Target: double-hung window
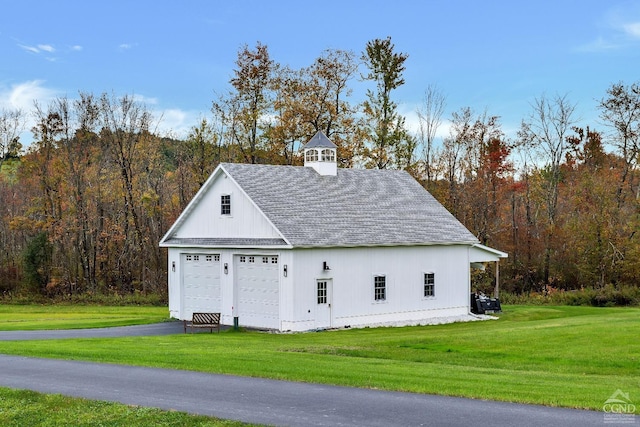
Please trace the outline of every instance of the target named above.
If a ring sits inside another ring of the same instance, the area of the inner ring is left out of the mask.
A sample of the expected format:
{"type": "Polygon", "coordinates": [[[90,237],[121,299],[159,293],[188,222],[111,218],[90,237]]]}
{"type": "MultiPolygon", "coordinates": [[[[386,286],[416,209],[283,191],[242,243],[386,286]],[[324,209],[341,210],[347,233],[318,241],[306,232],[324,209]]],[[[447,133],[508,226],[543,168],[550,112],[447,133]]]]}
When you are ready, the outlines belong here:
{"type": "Polygon", "coordinates": [[[374,278],[374,300],[377,302],[386,301],[386,276],[382,275],[375,275],[374,278]]]}
{"type": "Polygon", "coordinates": [[[221,195],[221,214],[224,215],[231,215],[231,195],[221,195]]]}
{"type": "Polygon", "coordinates": [[[424,273],[424,281],[423,296],[426,297],[435,297],[435,274],[431,272],[427,273],[424,273]]]}

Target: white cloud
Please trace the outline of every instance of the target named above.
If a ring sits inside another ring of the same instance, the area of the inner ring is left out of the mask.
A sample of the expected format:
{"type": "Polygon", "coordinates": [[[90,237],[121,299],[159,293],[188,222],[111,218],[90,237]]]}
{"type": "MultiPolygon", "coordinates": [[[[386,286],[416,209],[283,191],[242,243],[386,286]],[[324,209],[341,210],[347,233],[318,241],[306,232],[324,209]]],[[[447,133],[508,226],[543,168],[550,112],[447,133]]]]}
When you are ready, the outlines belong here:
{"type": "Polygon", "coordinates": [[[136,44],[124,43],[123,43],[118,46],[118,48],[121,50],[127,50],[132,49],[135,45],[136,44]]]}
{"type": "Polygon", "coordinates": [[[635,38],[640,39],[640,22],[634,22],[632,23],[628,23],[623,25],[622,28],[627,35],[633,38],[635,38]]]}
{"type": "Polygon", "coordinates": [[[0,109],[15,110],[20,110],[23,112],[25,121],[24,126],[24,130],[20,135],[20,140],[24,146],[28,146],[32,141],[32,135],[30,130],[35,124],[34,116],[31,114],[33,110],[35,101],[45,106],[55,98],[59,93],[55,90],[44,86],[44,81],[40,80],[32,80],[13,85],[9,87],[0,86],[0,109]]]}
{"type": "Polygon", "coordinates": [[[43,80],[32,80],[13,85],[9,87],[4,87],[0,86],[0,107],[8,109],[20,109],[26,112],[31,111],[34,105],[34,100],[42,104],[46,104],[57,96],[57,91],[53,89],[45,87],[43,80]]]}
{"type": "Polygon", "coordinates": [[[598,38],[591,42],[584,45],[578,47],[577,50],[581,52],[600,52],[604,51],[613,50],[620,48],[619,44],[606,40],[602,37],[598,37],[598,38]]]}
{"type": "Polygon", "coordinates": [[[20,47],[25,50],[32,53],[40,53],[40,50],[36,47],[19,44],[19,48],[20,47]]]}
{"type": "Polygon", "coordinates": [[[73,45],[75,46],[71,46],[71,50],[74,51],[79,51],[83,50],[83,47],[79,45],[73,45]]]}
{"type": "Polygon", "coordinates": [[[40,44],[37,46],[39,50],[50,53],[55,52],[55,48],[53,46],[46,44],[40,44]]]}
{"type": "MultiPolygon", "coordinates": [[[[399,106],[398,111],[405,119],[405,126],[412,134],[418,134],[420,130],[420,120],[416,109],[423,106],[416,104],[403,104],[399,106]]],[[[441,118],[441,123],[436,132],[436,138],[441,139],[449,135],[449,130],[451,125],[445,113],[441,118]]]]}
{"type": "Polygon", "coordinates": [[[33,46],[21,44],[19,44],[19,47],[29,52],[37,54],[44,52],[51,53],[55,52],[56,50],[52,45],[46,44],[38,44],[37,46],[33,46]]]}
{"type": "Polygon", "coordinates": [[[600,35],[592,41],[576,48],[578,51],[587,52],[600,52],[626,48],[637,46],[637,42],[640,41],[640,8],[636,2],[629,2],[614,7],[607,11],[604,15],[601,22],[598,23],[600,35]]]}
{"type": "MultiPolygon", "coordinates": [[[[58,97],[65,96],[60,91],[45,86],[45,80],[31,80],[8,86],[0,85],[0,109],[14,110],[19,109],[24,113],[25,121],[24,131],[20,136],[20,141],[27,147],[32,141],[32,136],[30,130],[35,124],[35,118],[33,114],[35,102],[46,108],[48,104],[58,97]]],[[[202,119],[202,112],[188,111],[175,108],[164,109],[164,110],[148,108],[154,119],[151,131],[159,135],[180,138],[186,138],[192,127],[202,119]]],[[[135,100],[143,104],[147,107],[159,104],[159,99],[137,95],[133,95],[135,100]]]]}
{"type": "Polygon", "coordinates": [[[193,112],[177,109],[167,109],[165,110],[157,110],[152,112],[155,122],[156,129],[152,129],[153,132],[163,136],[169,136],[177,138],[186,138],[192,127],[198,123],[202,114],[198,112],[193,112]]]}
{"type": "Polygon", "coordinates": [[[156,105],[159,103],[157,98],[151,97],[147,97],[143,95],[137,94],[132,94],[133,98],[136,102],[144,104],[148,106],[149,105],[156,105]]]}

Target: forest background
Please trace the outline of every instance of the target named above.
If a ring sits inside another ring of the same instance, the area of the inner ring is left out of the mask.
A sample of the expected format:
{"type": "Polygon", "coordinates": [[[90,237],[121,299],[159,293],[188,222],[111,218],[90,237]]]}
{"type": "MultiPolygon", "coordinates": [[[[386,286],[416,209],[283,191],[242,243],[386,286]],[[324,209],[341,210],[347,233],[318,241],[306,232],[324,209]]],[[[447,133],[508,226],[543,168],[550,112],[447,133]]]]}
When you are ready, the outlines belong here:
{"type": "MultiPolygon", "coordinates": [[[[326,50],[308,67],[296,70],[272,60],[267,46],[260,43],[239,49],[228,91],[214,96],[210,116],[193,125],[187,138],[179,139],[155,132],[158,121],[134,95],[97,94],[79,91],[77,98],[59,97],[48,105],[34,103],[33,111],[0,110],[0,288],[4,299],[36,296],[47,299],[68,299],[106,295],[143,295],[161,303],[166,301],[166,252],[158,246],[159,240],[220,162],[235,162],[302,165],[300,147],[318,131],[323,131],[338,147],[339,167],[407,170],[485,244],[510,254],[500,265],[500,287],[508,295],[538,295],[582,291],[591,292],[590,304],[640,304],[640,289],[636,278],[640,275],[640,180],[638,174],[640,142],[640,83],[613,82],[598,102],[598,126],[577,127],[576,106],[566,94],[538,95],[516,134],[506,135],[499,117],[463,106],[445,118],[446,95],[435,85],[425,88],[416,129],[409,130],[394,100],[394,90],[403,85],[406,54],[397,52],[390,38],[369,41],[361,54],[337,49],[326,50]],[[28,114],[35,118],[32,143],[23,148],[20,139],[28,114]],[[364,100],[353,99],[354,85],[367,87],[364,100]],[[449,126],[445,138],[438,137],[446,120],[449,126]]],[[[489,269],[474,275],[474,287],[489,293],[493,287],[494,271],[489,269]]]]}

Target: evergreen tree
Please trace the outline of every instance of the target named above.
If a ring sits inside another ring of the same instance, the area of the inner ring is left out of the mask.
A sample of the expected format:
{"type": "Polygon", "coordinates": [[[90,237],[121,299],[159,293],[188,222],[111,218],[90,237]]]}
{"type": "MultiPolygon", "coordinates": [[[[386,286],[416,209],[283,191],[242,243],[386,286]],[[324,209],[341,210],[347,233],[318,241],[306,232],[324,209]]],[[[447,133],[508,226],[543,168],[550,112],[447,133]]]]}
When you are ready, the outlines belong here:
{"type": "Polygon", "coordinates": [[[365,138],[368,142],[363,151],[366,167],[384,169],[391,167],[406,168],[412,165],[415,142],[405,127],[405,119],[397,111],[397,104],[391,98],[391,92],[405,83],[402,73],[405,69],[404,63],[408,57],[408,54],[394,52],[394,46],[389,36],[384,40],[376,39],[367,43],[362,59],[369,70],[368,74],[362,77],[376,83],[376,91],[367,90],[367,99],[363,104],[363,110],[366,121],[364,125],[365,138]]]}

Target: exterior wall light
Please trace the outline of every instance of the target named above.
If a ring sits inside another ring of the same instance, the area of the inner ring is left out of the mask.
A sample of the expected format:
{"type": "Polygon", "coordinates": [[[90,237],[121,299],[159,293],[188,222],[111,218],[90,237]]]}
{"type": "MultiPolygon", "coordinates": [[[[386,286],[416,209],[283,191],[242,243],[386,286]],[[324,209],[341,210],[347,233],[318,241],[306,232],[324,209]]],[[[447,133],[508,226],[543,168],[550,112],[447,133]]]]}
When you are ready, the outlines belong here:
{"type": "Polygon", "coordinates": [[[224,274],[228,274],[228,263],[224,263],[224,274]]]}
{"type": "Polygon", "coordinates": [[[325,260],[323,263],[323,270],[327,271],[331,270],[331,269],[325,260]]]}
{"type": "Polygon", "coordinates": [[[283,267],[283,273],[284,277],[287,277],[288,271],[286,263],[283,267]]]}
{"type": "Polygon", "coordinates": [[[172,261],[172,271],[175,272],[176,270],[176,268],[175,261],[172,261]]]}

